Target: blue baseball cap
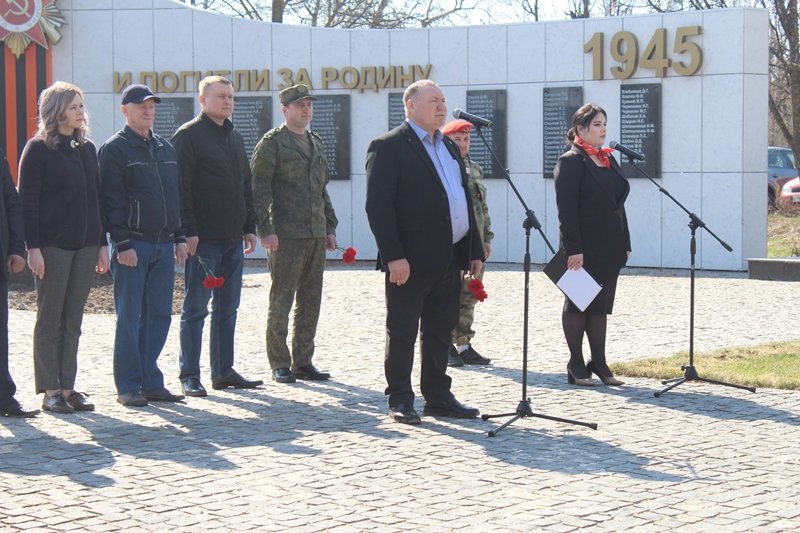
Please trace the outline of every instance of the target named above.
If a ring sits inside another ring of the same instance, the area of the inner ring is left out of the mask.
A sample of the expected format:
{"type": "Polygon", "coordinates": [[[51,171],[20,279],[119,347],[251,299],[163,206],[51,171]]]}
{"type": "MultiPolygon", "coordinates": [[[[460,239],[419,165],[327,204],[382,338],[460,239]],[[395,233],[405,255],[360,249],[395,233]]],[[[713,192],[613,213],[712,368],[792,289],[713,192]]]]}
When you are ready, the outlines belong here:
{"type": "Polygon", "coordinates": [[[161,103],[161,99],[153,94],[151,90],[147,85],[139,84],[133,84],[126,87],[122,93],[122,105],[133,103],[139,104],[149,99],[153,99],[157,103],[161,103]]]}

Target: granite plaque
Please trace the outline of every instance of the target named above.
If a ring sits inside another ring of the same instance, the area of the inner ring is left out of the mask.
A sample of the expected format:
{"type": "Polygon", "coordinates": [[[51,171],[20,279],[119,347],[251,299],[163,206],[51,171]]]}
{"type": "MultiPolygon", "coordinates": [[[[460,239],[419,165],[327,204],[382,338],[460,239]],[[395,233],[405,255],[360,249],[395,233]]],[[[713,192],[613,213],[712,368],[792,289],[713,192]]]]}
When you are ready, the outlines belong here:
{"type": "Polygon", "coordinates": [[[568,131],[571,127],[572,116],[583,104],[583,94],[582,87],[557,87],[555,88],[545,88],[543,94],[543,173],[545,178],[553,178],[553,172],[559,156],[568,150],[565,139],[568,131]]]}
{"type": "Polygon", "coordinates": [[[195,99],[191,97],[161,97],[161,103],[156,105],[155,117],[153,131],[168,140],[170,140],[180,126],[189,121],[195,116],[194,107],[194,103],[195,99]]]}
{"type": "MultiPolygon", "coordinates": [[[[482,128],[481,133],[492,148],[503,165],[507,164],[507,95],[506,90],[477,90],[467,91],[466,100],[466,112],[488,119],[493,124],[491,128],[482,128]]],[[[505,178],[504,168],[495,161],[491,153],[478,134],[475,127],[473,128],[471,138],[469,156],[483,168],[485,178],[505,178]]]]}
{"type": "Polygon", "coordinates": [[[325,155],[328,162],[331,179],[349,179],[351,171],[350,164],[351,123],[350,116],[350,95],[314,95],[317,99],[313,105],[313,117],[310,128],[322,138],[325,146],[325,155]]]}
{"type": "MultiPolygon", "coordinates": [[[[660,178],[661,140],[661,84],[638,84],[636,85],[622,85],[620,91],[620,139],[619,143],[645,156],[645,160],[636,164],[654,179],[660,178]]],[[[617,153],[618,160],[622,163],[623,172],[628,179],[645,177],[629,164],[627,156],[617,153]]]]}
{"type": "Polygon", "coordinates": [[[403,93],[388,93],[388,129],[391,130],[402,124],[405,119],[405,112],[403,102],[403,93]]]}
{"type": "Polygon", "coordinates": [[[235,99],[234,114],[233,112],[232,121],[237,131],[242,135],[248,158],[248,161],[251,158],[253,149],[264,134],[272,128],[272,96],[266,96],[250,97],[246,96],[238,97],[238,95],[235,99]]]}

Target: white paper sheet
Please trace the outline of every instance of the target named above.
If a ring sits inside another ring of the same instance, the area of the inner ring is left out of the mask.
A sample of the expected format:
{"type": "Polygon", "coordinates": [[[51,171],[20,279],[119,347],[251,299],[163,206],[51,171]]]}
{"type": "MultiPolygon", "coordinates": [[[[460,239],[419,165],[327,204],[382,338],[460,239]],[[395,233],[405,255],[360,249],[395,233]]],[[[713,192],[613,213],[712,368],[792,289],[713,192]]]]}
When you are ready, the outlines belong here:
{"type": "Polygon", "coordinates": [[[567,269],[556,284],[582,312],[584,311],[597,295],[602,288],[582,267],[576,270],[571,270],[567,269]]]}

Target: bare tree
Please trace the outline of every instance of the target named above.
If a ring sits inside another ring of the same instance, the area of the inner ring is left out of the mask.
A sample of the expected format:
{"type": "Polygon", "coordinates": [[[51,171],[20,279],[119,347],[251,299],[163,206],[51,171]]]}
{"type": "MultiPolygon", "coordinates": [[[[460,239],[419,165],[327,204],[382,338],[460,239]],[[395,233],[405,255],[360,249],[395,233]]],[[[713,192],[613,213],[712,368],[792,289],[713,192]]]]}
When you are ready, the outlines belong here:
{"type": "Polygon", "coordinates": [[[427,27],[443,24],[456,15],[463,15],[478,8],[481,4],[480,0],[228,0],[180,0],[188,4],[223,13],[256,20],[270,20],[277,23],[283,22],[286,17],[291,17],[302,24],[313,26],[352,28],[364,27],[371,28],[427,27]]]}
{"type": "Polygon", "coordinates": [[[771,28],[770,45],[770,78],[769,105],[771,118],[784,138],[796,155],[800,155],[800,33],[798,25],[799,16],[797,0],[772,0],[771,5],[767,5],[765,0],[759,0],[762,6],[770,8],[770,24],[771,28]]]}

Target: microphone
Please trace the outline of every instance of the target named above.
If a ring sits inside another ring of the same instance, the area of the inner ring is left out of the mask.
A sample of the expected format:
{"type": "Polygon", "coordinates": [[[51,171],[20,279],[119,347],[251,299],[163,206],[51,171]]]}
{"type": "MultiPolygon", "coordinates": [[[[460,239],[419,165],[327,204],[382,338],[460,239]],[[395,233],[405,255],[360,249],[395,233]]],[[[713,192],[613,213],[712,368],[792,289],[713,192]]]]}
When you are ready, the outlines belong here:
{"type": "Polygon", "coordinates": [[[620,144],[615,141],[611,141],[609,144],[609,147],[620,152],[625,155],[631,159],[639,160],[641,161],[645,160],[645,156],[631,149],[620,144]]]}
{"type": "Polygon", "coordinates": [[[493,124],[490,120],[483,118],[479,116],[468,113],[456,107],[452,114],[454,118],[459,119],[465,120],[477,126],[491,128],[493,124]]]}
{"type": "Polygon", "coordinates": [[[77,141],[73,139],[71,140],[70,141],[70,147],[74,149],[80,147],[80,143],[77,141]]]}

